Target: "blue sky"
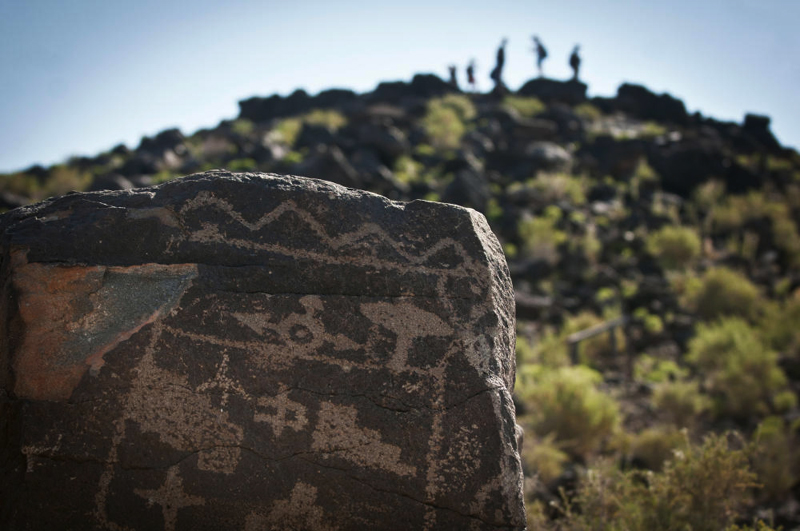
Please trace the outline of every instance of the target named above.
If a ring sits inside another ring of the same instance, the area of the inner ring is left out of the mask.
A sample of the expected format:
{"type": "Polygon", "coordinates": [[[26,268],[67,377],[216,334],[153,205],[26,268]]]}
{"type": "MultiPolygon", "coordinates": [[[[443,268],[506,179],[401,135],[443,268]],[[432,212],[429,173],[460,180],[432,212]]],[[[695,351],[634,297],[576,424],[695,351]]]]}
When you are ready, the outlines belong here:
{"type": "Polygon", "coordinates": [[[475,57],[482,89],[489,88],[488,76],[499,40],[508,37],[506,81],[514,89],[536,74],[530,35],[538,34],[550,52],[544,71],[549,77],[569,78],[567,58],[573,46],[580,42],[583,58],[582,77],[589,85],[589,95],[612,95],[623,81],[642,83],[656,92],[666,91],[683,99],[689,108],[720,119],[741,121],[746,111],[771,115],[773,130],[783,144],[800,147],[800,108],[796,95],[800,90],[800,2],[793,0],[720,0],[656,2],[649,0],[539,2],[534,0],[365,2],[308,0],[301,2],[195,0],[191,2],[164,0],[0,0],[0,171],[14,171],[35,163],[52,164],[73,155],[92,155],[122,142],[134,147],[142,136],[177,126],[187,133],[237,115],[237,100],[254,95],[287,94],[299,87],[312,93],[335,86],[368,92],[380,81],[410,79],[415,72],[434,72],[445,78],[450,62],[462,66],[475,57]]]}

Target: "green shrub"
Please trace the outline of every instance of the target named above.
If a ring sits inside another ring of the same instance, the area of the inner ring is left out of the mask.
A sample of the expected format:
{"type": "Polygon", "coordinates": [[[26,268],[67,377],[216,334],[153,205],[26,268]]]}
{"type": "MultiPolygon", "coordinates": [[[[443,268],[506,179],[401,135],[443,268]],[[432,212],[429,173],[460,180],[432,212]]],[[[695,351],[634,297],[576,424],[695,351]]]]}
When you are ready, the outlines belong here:
{"type": "Polygon", "coordinates": [[[518,232],[522,245],[522,251],[527,257],[544,260],[554,265],[559,260],[558,246],[568,240],[565,232],[556,228],[557,220],[549,217],[532,217],[528,216],[520,220],[518,226],[518,232]]]}
{"type": "Polygon", "coordinates": [[[671,425],[681,428],[691,428],[696,425],[700,416],[711,407],[711,399],[700,392],[698,382],[694,381],[666,381],[656,385],[652,398],[653,405],[658,415],[671,425]]]}
{"type": "Polygon", "coordinates": [[[783,196],[776,200],[766,197],[762,192],[752,192],[743,196],[729,196],[722,202],[713,207],[710,216],[710,221],[713,232],[717,234],[741,233],[748,222],[757,222],[767,218],[771,224],[771,235],[774,245],[787,259],[790,265],[795,266],[800,265],[800,234],[792,218],[791,212],[783,196]]]}
{"type": "Polygon", "coordinates": [[[286,118],[279,121],[275,126],[274,130],[280,137],[287,146],[293,147],[302,128],[302,120],[299,118],[293,117],[295,118],[286,118]]]}
{"type": "Polygon", "coordinates": [[[539,480],[545,485],[550,484],[561,476],[565,465],[569,460],[569,456],[561,450],[555,442],[553,435],[548,436],[541,438],[526,435],[523,442],[523,446],[521,454],[522,459],[529,473],[536,475],[539,480]]]}
{"type": "Polygon", "coordinates": [[[679,269],[688,267],[695,261],[700,254],[701,248],[701,242],[699,237],[693,229],[686,227],[672,226],[668,225],[648,236],[646,243],[648,252],[654,256],[665,269],[679,269]]]}
{"type": "Polygon", "coordinates": [[[235,134],[242,136],[250,136],[253,132],[255,130],[255,126],[253,122],[247,119],[236,119],[231,124],[231,131],[235,134]]]}
{"type": "Polygon", "coordinates": [[[674,457],[675,449],[686,447],[686,437],[684,433],[674,426],[667,425],[648,428],[635,435],[631,444],[630,457],[639,464],[650,470],[660,471],[666,461],[674,457]]]}
{"type": "MultiPolygon", "coordinates": [[[[612,345],[609,332],[605,332],[580,342],[578,346],[578,358],[581,363],[592,366],[597,365],[601,360],[610,358],[615,354],[612,345]]],[[[604,319],[589,311],[585,311],[573,316],[569,316],[565,321],[562,331],[562,336],[566,342],[567,335],[582,331],[603,323],[604,319]]],[[[618,327],[613,330],[617,352],[624,352],[625,346],[625,337],[622,328],[618,327]]]]}
{"type": "Polygon", "coordinates": [[[522,116],[527,118],[531,118],[545,111],[547,106],[540,100],[534,97],[528,97],[509,95],[503,99],[503,106],[507,107],[514,110],[522,116]]]}
{"type": "Polygon", "coordinates": [[[327,109],[314,109],[301,117],[302,122],[307,124],[323,126],[335,131],[346,125],[347,121],[346,117],[339,111],[327,109]]]}
{"type": "Polygon", "coordinates": [[[563,173],[556,173],[552,174],[542,174],[525,184],[534,191],[539,200],[546,204],[554,204],[561,201],[566,201],[574,205],[581,205],[586,203],[586,190],[588,186],[585,178],[563,173]]]}
{"type": "Polygon", "coordinates": [[[596,121],[600,119],[603,115],[599,108],[587,102],[582,102],[584,103],[579,104],[574,107],[573,112],[578,116],[586,120],[592,121],[596,121]]]}
{"type": "Polygon", "coordinates": [[[600,374],[586,367],[579,366],[553,369],[538,368],[522,376],[532,380],[521,388],[521,397],[530,407],[531,413],[523,419],[528,422],[539,437],[551,436],[563,451],[573,456],[584,457],[599,450],[604,441],[616,430],[620,420],[619,408],[615,400],[599,390],[596,386],[603,380],[600,374]]]}
{"type": "Polygon", "coordinates": [[[466,130],[466,122],[473,119],[476,114],[474,106],[466,95],[451,94],[444,97],[430,100],[427,105],[427,111],[422,120],[422,124],[433,147],[438,151],[457,149],[460,145],[460,141],[466,130]]]}
{"type": "Polygon", "coordinates": [[[746,322],[737,318],[727,318],[713,324],[698,326],[697,334],[690,342],[686,360],[698,368],[707,388],[716,400],[717,413],[745,419],[756,414],[763,414],[769,411],[773,396],[784,389],[786,384],[786,377],[777,364],[777,354],[763,343],[756,331],[746,322]]]}
{"type": "Polygon", "coordinates": [[[764,497],[771,500],[780,500],[786,497],[795,483],[800,477],[800,452],[796,435],[786,427],[784,421],[779,417],[768,417],[759,426],[754,436],[753,459],[753,467],[756,473],[764,497]]]}
{"type": "Polygon", "coordinates": [[[276,125],[273,130],[278,134],[286,145],[293,147],[301,131],[304,124],[318,125],[326,127],[334,131],[347,124],[347,120],[340,112],[333,110],[328,110],[314,109],[304,115],[282,119],[276,125]]]}
{"type": "Polygon", "coordinates": [[[603,462],[588,471],[581,483],[574,504],[580,509],[580,513],[567,506],[563,529],[586,530],[665,531],[717,531],[733,524],[751,500],[750,489],[753,485],[754,475],[749,469],[745,452],[730,448],[724,436],[708,436],[701,447],[689,446],[683,451],[675,452],[673,459],[667,461],[662,473],[620,472],[609,462],[603,462]]]}
{"type": "Polygon", "coordinates": [[[646,354],[638,357],[634,365],[634,377],[637,381],[641,381],[651,383],[659,383],[682,379],[688,376],[688,370],[680,366],[672,360],[663,360],[646,354]]]}
{"type": "Polygon", "coordinates": [[[760,296],[758,288],[745,276],[735,271],[722,267],[709,269],[700,279],[692,279],[686,283],[685,303],[704,320],[712,320],[724,316],[737,316],[753,319],[758,315],[760,308],[760,296]]]}

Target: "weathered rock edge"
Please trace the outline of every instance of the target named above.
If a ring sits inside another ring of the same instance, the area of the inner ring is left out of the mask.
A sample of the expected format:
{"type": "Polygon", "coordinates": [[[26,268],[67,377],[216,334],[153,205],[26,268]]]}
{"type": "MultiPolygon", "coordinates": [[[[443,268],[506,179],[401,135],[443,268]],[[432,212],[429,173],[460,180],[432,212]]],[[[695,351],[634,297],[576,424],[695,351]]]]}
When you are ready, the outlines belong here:
{"type": "Polygon", "coordinates": [[[425,202],[397,203],[376,195],[302,177],[213,171],[138,190],[73,194],[9,212],[0,217],[0,274],[3,302],[0,306],[0,468],[2,474],[0,528],[45,530],[56,520],[73,529],[176,529],[356,529],[373,526],[384,529],[512,529],[525,527],[521,472],[511,392],[514,380],[514,294],[501,248],[481,214],[457,206],[425,202]]]}

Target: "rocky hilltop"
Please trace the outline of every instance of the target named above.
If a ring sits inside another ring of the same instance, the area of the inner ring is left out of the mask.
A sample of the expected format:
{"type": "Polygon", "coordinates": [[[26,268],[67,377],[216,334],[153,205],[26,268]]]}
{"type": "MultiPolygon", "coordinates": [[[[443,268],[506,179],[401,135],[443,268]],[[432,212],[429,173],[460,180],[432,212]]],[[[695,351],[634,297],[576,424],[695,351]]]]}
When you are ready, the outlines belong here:
{"type": "Polygon", "coordinates": [[[2,207],[10,208],[74,190],[118,190],[152,185],[204,170],[261,171],[319,178],[404,201],[420,199],[465,205],[483,213],[502,245],[514,285],[518,323],[515,403],[525,435],[522,452],[529,526],[536,529],[604,528],[615,525],[631,529],[710,529],[755,525],[756,519],[789,529],[800,525],[800,453],[797,396],[800,385],[800,154],[781,145],[770,131],[768,117],[747,114],[739,124],[688,112],[682,100],[625,83],[612,98],[588,97],[585,83],[537,78],[506,95],[466,93],[432,75],[417,75],[409,82],[383,83],[365,95],[335,88],[312,96],[304,92],[241,101],[239,117],[187,135],[174,128],[143,139],[134,150],[121,145],[105,153],[2,176],[2,207]]]}

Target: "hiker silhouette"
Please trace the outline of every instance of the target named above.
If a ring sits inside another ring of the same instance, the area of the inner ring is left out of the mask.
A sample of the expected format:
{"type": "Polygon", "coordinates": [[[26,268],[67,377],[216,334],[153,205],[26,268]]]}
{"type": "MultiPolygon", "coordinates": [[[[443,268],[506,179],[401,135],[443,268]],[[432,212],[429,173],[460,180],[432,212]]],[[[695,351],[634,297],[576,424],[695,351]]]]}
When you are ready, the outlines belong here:
{"type": "Polygon", "coordinates": [[[570,56],[569,63],[570,67],[574,70],[573,80],[578,80],[580,64],[581,64],[581,60],[578,52],[579,52],[580,45],[576,45],[573,50],[570,56]]]}
{"type": "Polygon", "coordinates": [[[475,91],[475,83],[476,85],[475,76],[475,62],[473,58],[468,65],[466,71],[468,84],[473,92],[475,91]]]}
{"type": "Polygon", "coordinates": [[[456,72],[457,68],[455,65],[449,65],[448,67],[450,76],[449,83],[450,85],[456,89],[459,89],[456,72]]]}
{"type": "Polygon", "coordinates": [[[502,80],[502,71],[504,67],[505,59],[505,47],[508,39],[504,38],[503,39],[497,53],[496,65],[490,74],[490,78],[495,82],[495,90],[502,90],[504,87],[502,80]]]}
{"type": "Polygon", "coordinates": [[[548,53],[546,49],[543,45],[538,36],[534,35],[532,38],[534,42],[534,46],[533,50],[536,54],[537,58],[537,66],[540,78],[543,76],[543,67],[542,65],[545,58],[546,60],[548,53]]]}

